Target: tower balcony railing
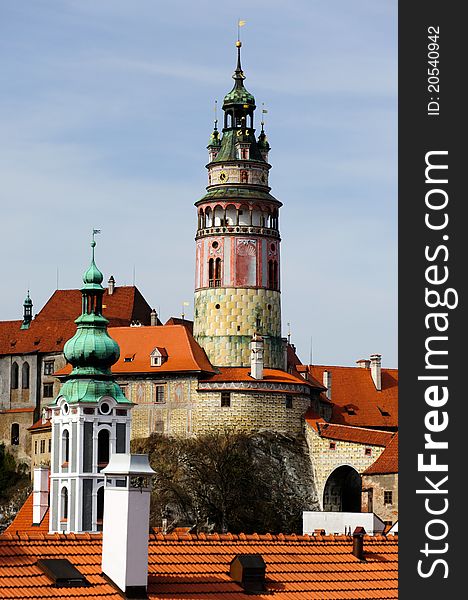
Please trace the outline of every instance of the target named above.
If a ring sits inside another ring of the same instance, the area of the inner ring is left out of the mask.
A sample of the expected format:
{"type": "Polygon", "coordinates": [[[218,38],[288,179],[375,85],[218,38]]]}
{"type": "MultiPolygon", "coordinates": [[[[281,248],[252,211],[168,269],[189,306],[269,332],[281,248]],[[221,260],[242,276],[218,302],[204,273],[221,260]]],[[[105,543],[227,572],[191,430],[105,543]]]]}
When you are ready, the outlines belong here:
{"type": "Polygon", "coordinates": [[[210,279],[209,282],[209,286],[210,288],[215,287],[221,287],[221,279],[210,279]]]}
{"type": "Polygon", "coordinates": [[[246,234],[252,234],[263,235],[275,238],[280,238],[279,230],[266,227],[250,225],[247,226],[243,225],[237,225],[235,226],[215,226],[198,229],[197,233],[197,237],[201,237],[206,235],[227,234],[235,234],[239,233],[246,234]]]}

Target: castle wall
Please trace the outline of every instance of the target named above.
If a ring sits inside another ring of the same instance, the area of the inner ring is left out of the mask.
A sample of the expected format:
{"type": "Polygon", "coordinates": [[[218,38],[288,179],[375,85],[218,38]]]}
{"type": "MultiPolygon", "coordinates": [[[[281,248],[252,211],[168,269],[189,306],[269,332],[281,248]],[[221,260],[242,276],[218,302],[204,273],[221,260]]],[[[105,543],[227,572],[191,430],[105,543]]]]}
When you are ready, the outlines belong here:
{"type": "Polygon", "coordinates": [[[385,449],[384,447],[358,443],[334,440],[323,438],[310,426],[306,424],[306,437],[312,462],[312,467],[320,505],[320,510],[323,510],[323,499],[326,482],[331,474],[339,467],[345,465],[352,467],[360,474],[376,461],[385,449]],[[365,453],[366,448],[371,448],[371,453],[369,456],[365,453]],[[330,442],[335,443],[335,448],[331,450],[330,442]]]}

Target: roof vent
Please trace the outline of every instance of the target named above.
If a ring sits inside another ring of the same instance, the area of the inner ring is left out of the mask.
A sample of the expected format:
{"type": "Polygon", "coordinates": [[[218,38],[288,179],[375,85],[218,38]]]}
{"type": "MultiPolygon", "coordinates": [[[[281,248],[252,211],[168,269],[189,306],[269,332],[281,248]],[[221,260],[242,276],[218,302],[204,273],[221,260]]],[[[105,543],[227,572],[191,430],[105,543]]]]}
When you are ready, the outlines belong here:
{"type": "Polygon", "coordinates": [[[345,410],[348,415],[355,415],[356,413],[355,408],[351,405],[347,405],[346,407],[345,405],[345,410]]]}
{"type": "Polygon", "coordinates": [[[124,362],[133,362],[135,355],[136,354],[129,354],[124,356],[124,362]]]}
{"type": "Polygon", "coordinates": [[[230,577],[243,588],[246,593],[261,593],[265,591],[265,577],[266,565],[261,554],[237,554],[230,564],[230,577]]]}
{"type": "Polygon", "coordinates": [[[379,406],[378,405],[379,412],[380,410],[381,415],[386,417],[390,416],[390,413],[385,409],[379,406]]]}
{"type": "Polygon", "coordinates": [[[86,579],[77,568],[73,566],[68,559],[38,559],[37,564],[43,571],[53,582],[55,587],[84,587],[90,585],[86,579]]]}

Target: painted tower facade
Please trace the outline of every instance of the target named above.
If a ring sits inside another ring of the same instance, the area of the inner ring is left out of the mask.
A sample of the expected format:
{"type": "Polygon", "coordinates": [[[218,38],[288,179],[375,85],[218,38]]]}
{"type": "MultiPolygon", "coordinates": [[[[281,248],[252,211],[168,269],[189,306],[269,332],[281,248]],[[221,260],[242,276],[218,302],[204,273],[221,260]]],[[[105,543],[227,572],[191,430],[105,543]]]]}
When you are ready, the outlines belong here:
{"type": "Polygon", "coordinates": [[[281,337],[280,260],[279,210],[281,203],[270,194],[268,153],[270,148],[262,125],[261,134],[256,139],[254,125],[255,99],[244,87],[244,75],[241,65],[241,42],[237,41],[237,66],[233,75],[234,87],[225,97],[223,102],[224,124],[221,136],[216,123],[208,147],[209,156],[207,193],[196,204],[198,215],[198,225],[196,237],[196,262],[194,324],[194,336],[206,352],[212,364],[219,366],[250,366],[250,343],[254,334],[260,334],[264,340],[264,367],[285,368],[285,342],[281,337]]]}
{"type": "Polygon", "coordinates": [[[94,238],[92,244],[93,252],[91,264],[83,276],[82,299],[82,314],[76,319],[77,333],[65,344],[64,355],[73,368],[62,387],[58,396],[50,407],[52,427],[51,472],[50,479],[50,516],[49,531],[54,532],[96,532],[102,529],[104,502],[104,475],[100,472],[109,464],[110,455],[128,453],[130,446],[130,410],[133,405],[126,398],[112,376],[110,368],[119,358],[119,346],[107,333],[108,320],[102,315],[103,275],[94,263],[94,238]]]}

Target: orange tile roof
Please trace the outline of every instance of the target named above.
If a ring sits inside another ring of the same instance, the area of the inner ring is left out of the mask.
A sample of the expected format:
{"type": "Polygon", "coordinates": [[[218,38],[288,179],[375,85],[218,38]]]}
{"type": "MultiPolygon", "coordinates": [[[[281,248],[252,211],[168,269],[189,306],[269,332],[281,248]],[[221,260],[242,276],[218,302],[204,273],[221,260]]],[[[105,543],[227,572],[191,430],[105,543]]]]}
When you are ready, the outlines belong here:
{"type": "MultiPolygon", "coordinates": [[[[256,595],[259,600],[266,600],[273,597],[279,600],[343,600],[392,599],[398,597],[397,562],[398,536],[364,536],[365,561],[361,562],[352,555],[352,540],[350,536],[249,535],[215,534],[211,535],[174,533],[165,535],[158,533],[149,536],[148,600],[202,600],[226,598],[233,600],[244,600],[246,595],[241,587],[232,581],[228,573],[231,560],[238,554],[259,553],[265,559],[267,592],[256,595]]],[[[38,599],[43,598],[64,598],[72,600],[88,597],[104,599],[122,597],[101,574],[102,534],[87,534],[49,535],[38,533],[3,534],[0,538],[0,579],[2,587],[2,598],[38,599]],[[91,585],[87,587],[56,588],[36,563],[39,558],[67,558],[87,579],[91,585]]]]}
{"type": "Polygon", "coordinates": [[[30,408],[22,408],[6,409],[2,409],[0,410],[0,414],[11,413],[29,413],[34,412],[35,408],[28,407],[30,408]]]}
{"type": "Polygon", "coordinates": [[[12,523],[7,528],[4,532],[9,534],[26,533],[30,534],[41,533],[48,533],[49,529],[49,513],[47,509],[44,517],[39,525],[32,525],[33,521],[33,494],[31,493],[28,497],[23,505],[16,515],[12,523]]]}
{"type": "Polygon", "coordinates": [[[318,426],[321,437],[334,440],[351,442],[369,445],[383,446],[383,447],[387,446],[395,435],[393,432],[386,432],[382,431],[357,427],[346,426],[328,423],[319,423],[318,426]]]}
{"type": "MultiPolygon", "coordinates": [[[[81,312],[81,291],[75,290],[56,290],[39,313],[32,321],[28,329],[20,330],[22,320],[8,321],[0,321],[0,354],[16,354],[61,352],[66,341],[73,336],[76,331],[76,326],[74,322],[81,312]]],[[[128,326],[132,321],[137,320],[144,324],[149,324],[151,309],[137,288],[133,286],[116,287],[113,294],[109,295],[106,290],[103,297],[103,314],[110,322],[110,326],[128,326]]]]}
{"type": "Polygon", "coordinates": [[[369,468],[364,471],[363,475],[392,474],[398,473],[398,433],[396,433],[381,455],[379,457],[369,468]]]}
{"type": "Polygon", "coordinates": [[[339,424],[364,427],[391,429],[398,428],[398,369],[382,369],[382,390],[377,392],[372,379],[370,369],[358,367],[324,366],[313,366],[306,367],[297,366],[299,371],[307,367],[317,381],[323,381],[323,373],[326,369],[332,373],[332,379],[331,400],[333,404],[332,422],[339,424]],[[349,406],[351,411],[346,410],[349,406]]]}
{"type": "Polygon", "coordinates": [[[313,387],[310,383],[298,375],[291,374],[278,369],[264,369],[262,380],[255,380],[250,374],[250,367],[218,367],[219,373],[203,378],[202,382],[211,382],[215,383],[220,382],[252,382],[281,383],[285,383],[303,385],[313,387]]]}
{"type": "MultiPolygon", "coordinates": [[[[120,346],[120,358],[112,368],[114,374],[150,373],[155,375],[173,372],[215,372],[204,351],[195,340],[187,328],[181,325],[163,326],[129,327],[118,327],[109,329],[109,334],[120,346]],[[158,367],[151,367],[150,354],[156,347],[165,349],[168,358],[158,367]]],[[[56,375],[65,375],[70,373],[72,366],[68,365],[56,373],[56,375]]]]}
{"type": "Polygon", "coordinates": [[[32,425],[28,428],[28,431],[32,431],[34,432],[44,430],[50,430],[51,428],[51,421],[47,419],[44,423],[41,417],[39,420],[38,420],[32,425]]]}

